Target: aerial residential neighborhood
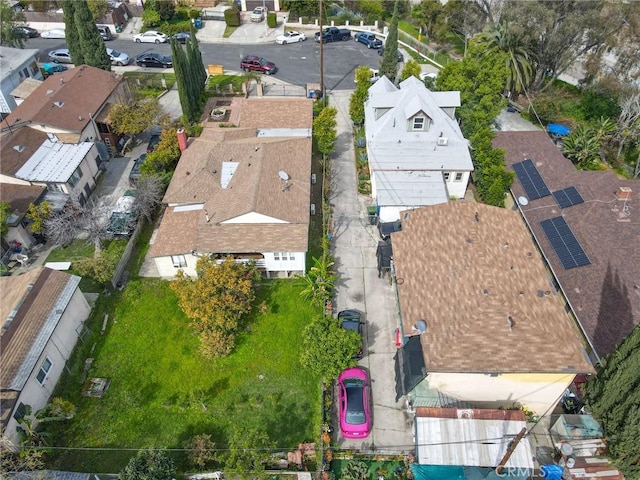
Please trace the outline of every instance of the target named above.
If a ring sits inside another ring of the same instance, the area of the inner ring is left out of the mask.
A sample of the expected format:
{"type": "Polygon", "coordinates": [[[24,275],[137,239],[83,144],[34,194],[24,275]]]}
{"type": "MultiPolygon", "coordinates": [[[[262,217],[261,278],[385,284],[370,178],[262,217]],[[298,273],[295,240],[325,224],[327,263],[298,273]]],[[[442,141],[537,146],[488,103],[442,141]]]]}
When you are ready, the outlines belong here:
{"type": "Polygon", "coordinates": [[[637,437],[640,345],[640,72],[637,66],[639,11],[636,3],[603,5],[581,0],[554,2],[383,0],[326,3],[280,0],[2,1],[0,40],[0,313],[0,470],[2,478],[36,480],[287,478],[332,480],[627,479],[639,477],[640,455],[627,439],[637,437]]]}

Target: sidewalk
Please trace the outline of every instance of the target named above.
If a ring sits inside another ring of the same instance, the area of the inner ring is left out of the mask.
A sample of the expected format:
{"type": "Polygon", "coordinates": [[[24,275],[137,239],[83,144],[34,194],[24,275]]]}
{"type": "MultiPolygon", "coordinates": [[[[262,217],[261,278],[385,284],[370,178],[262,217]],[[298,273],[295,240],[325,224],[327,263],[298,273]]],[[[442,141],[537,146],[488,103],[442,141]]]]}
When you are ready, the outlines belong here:
{"type": "MultiPolygon", "coordinates": [[[[248,44],[275,43],[275,39],[284,32],[286,19],[288,18],[286,14],[277,13],[278,17],[278,26],[275,28],[269,28],[264,20],[261,22],[251,22],[249,19],[251,12],[241,12],[241,24],[228,38],[224,38],[224,33],[226,29],[226,24],[224,21],[212,20],[204,20],[202,23],[202,28],[197,30],[196,36],[199,42],[205,43],[222,44],[248,44]]],[[[135,34],[139,33],[142,27],[142,21],[140,17],[131,17],[123,31],[116,35],[118,39],[132,39],[135,34]]]]}

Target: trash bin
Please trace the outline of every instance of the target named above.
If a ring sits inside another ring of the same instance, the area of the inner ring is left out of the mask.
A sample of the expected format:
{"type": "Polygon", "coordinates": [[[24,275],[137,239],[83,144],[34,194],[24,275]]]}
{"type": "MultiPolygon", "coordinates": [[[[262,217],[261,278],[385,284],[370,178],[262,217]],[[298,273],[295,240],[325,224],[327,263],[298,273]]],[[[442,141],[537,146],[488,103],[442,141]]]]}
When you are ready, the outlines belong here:
{"type": "Polygon", "coordinates": [[[196,29],[201,29],[202,27],[202,18],[200,17],[196,17],[194,23],[196,29]]]}
{"type": "Polygon", "coordinates": [[[377,206],[368,206],[367,208],[367,212],[369,220],[370,225],[376,225],[378,220],[377,210],[377,206]]]}

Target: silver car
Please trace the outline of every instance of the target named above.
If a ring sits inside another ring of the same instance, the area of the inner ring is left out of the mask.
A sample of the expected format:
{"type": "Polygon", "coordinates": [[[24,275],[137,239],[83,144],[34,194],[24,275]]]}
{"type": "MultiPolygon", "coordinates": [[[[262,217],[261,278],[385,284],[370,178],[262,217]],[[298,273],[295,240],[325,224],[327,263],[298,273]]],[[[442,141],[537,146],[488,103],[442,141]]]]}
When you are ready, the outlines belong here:
{"type": "Polygon", "coordinates": [[[106,48],[107,53],[111,61],[111,65],[123,66],[128,65],[131,60],[127,54],[110,48],[106,48]]]}
{"type": "Polygon", "coordinates": [[[64,48],[60,48],[62,49],[58,49],[48,52],[48,56],[51,61],[55,63],[65,63],[69,64],[73,63],[68,49],[64,48]]]}

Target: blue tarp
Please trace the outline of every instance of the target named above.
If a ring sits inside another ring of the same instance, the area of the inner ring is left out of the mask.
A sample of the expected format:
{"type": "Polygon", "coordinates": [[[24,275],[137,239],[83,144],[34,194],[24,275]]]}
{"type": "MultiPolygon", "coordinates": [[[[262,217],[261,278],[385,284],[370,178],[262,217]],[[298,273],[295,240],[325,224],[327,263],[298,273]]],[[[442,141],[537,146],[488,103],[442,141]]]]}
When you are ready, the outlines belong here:
{"type": "Polygon", "coordinates": [[[560,124],[550,124],[546,126],[549,133],[561,136],[565,136],[570,134],[571,130],[568,126],[560,124]]]}

